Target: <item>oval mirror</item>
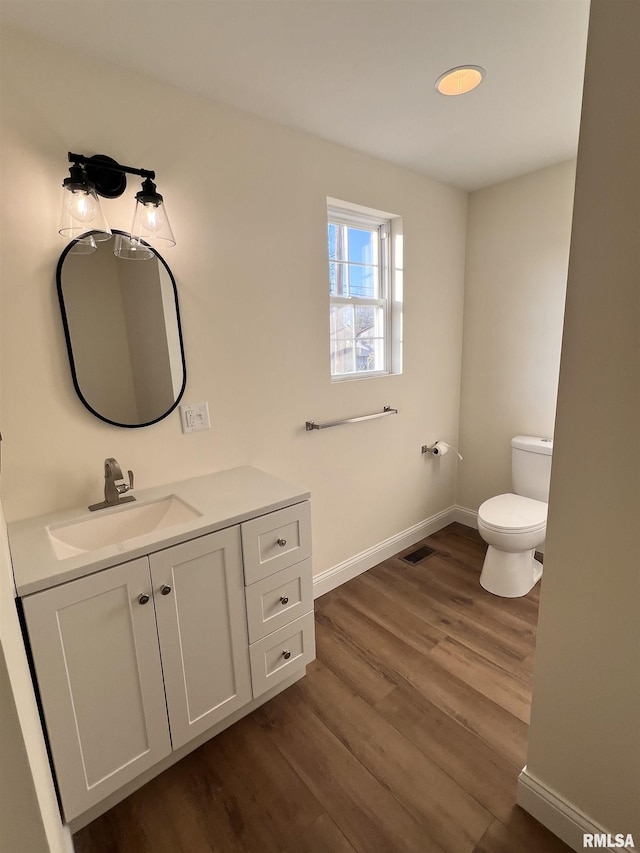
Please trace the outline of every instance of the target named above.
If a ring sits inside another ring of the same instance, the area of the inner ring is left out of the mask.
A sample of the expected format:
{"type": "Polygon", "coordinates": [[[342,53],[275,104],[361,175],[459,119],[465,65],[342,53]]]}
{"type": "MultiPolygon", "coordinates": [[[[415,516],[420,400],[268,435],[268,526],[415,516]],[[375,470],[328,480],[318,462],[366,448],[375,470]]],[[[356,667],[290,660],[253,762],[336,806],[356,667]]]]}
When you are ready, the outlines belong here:
{"type": "Polygon", "coordinates": [[[176,284],[170,269],[162,257],[150,246],[139,246],[146,259],[135,260],[122,248],[131,246],[128,233],[114,230],[114,238],[106,241],[93,241],[90,232],[71,242],[62,253],[57,268],[57,287],[74,387],[84,405],[98,418],[116,426],[133,428],[147,426],[165,418],[178,405],[187,381],[176,284]],[[115,249],[128,257],[116,256],[115,249]]]}

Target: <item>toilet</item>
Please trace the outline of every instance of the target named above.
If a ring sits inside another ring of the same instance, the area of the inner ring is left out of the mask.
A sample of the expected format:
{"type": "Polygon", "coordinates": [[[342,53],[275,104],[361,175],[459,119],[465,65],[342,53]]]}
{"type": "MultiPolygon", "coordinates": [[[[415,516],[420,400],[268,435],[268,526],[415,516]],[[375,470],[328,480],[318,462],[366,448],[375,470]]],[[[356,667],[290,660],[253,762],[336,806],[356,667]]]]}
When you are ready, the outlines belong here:
{"type": "Polygon", "coordinates": [[[520,435],[512,438],[512,484],[514,492],[491,497],[481,505],[478,512],[478,530],[488,547],[480,577],[482,588],[495,595],[510,598],[525,596],[542,576],[543,566],[535,557],[535,552],[545,540],[551,464],[553,444],[551,439],[520,435]]]}

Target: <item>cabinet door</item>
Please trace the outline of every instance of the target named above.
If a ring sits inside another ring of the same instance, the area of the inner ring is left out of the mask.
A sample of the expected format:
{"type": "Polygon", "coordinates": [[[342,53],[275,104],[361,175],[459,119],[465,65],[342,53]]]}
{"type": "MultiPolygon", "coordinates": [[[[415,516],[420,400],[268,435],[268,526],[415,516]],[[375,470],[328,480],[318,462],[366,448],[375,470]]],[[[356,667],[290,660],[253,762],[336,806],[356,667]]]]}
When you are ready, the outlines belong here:
{"type": "Polygon", "coordinates": [[[66,820],[73,819],[169,754],[171,750],[148,562],[147,558],[142,558],[30,596],[24,600],[24,610],[51,750],[66,820]]]}
{"type": "Polygon", "coordinates": [[[173,749],[180,747],[252,699],[239,527],[235,526],[153,554],[150,560],[173,749]]]}

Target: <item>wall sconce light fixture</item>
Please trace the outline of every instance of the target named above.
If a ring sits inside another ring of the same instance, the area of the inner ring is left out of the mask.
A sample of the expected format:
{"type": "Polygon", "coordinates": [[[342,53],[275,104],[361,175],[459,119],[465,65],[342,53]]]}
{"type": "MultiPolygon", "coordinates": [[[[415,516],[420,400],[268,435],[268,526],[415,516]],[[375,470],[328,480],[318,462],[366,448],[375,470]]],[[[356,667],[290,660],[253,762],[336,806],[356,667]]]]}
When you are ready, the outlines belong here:
{"type": "Polygon", "coordinates": [[[165,248],[176,244],[169,222],[163,197],[156,188],[154,171],[124,166],[106,155],[96,155],[89,157],[69,152],[70,174],[63,182],[63,201],[62,216],[59,232],[68,239],[79,239],[79,251],[90,252],[95,250],[95,243],[112,238],[112,233],[101,209],[99,198],[117,198],[126,190],[126,174],[138,175],[143,178],[142,188],[136,195],[136,204],[131,231],[131,240],[118,240],[114,254],[130,259],[151,257],[152,253],[144,249],[145,244],[165,248]]]}

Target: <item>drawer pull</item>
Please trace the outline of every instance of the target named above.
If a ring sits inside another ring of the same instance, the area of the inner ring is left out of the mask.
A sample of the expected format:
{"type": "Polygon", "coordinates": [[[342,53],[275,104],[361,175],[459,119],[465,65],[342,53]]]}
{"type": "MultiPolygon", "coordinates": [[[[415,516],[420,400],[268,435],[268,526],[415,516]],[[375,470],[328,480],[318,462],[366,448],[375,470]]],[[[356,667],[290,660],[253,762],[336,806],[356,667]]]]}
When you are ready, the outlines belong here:
{"type": "Polygon", "coordinates": [[[285,660],[289,660],[291,656],[291,652],[288,650],[283,650],[282,655],[283,656],[285,660]]]}
{"type": "Polygon", "coordinates": [[[170,593],[172,589],[170,585],[164,584],[161,589],[161,594],[166,596],[170,593]]]}
{"type": "Polygon", "coordinates": [[[141,594],[138,599],[139,604],[141,605],[145,605],[149,602],[150,598],[148,594],[141,594]]]}
{"type": "Polygon", "coordinates": [[[277,540],[277,544],[281,547],[285,547],[287,543],[287,540],[282,538],[278,538],[277,540]]]}
{"type": "Polygon", "coordinates": [[[280,602],[284,605],[288,604],[289,600],[290,599],[286,596],[281,596],[280,598],[280,602]]]}

